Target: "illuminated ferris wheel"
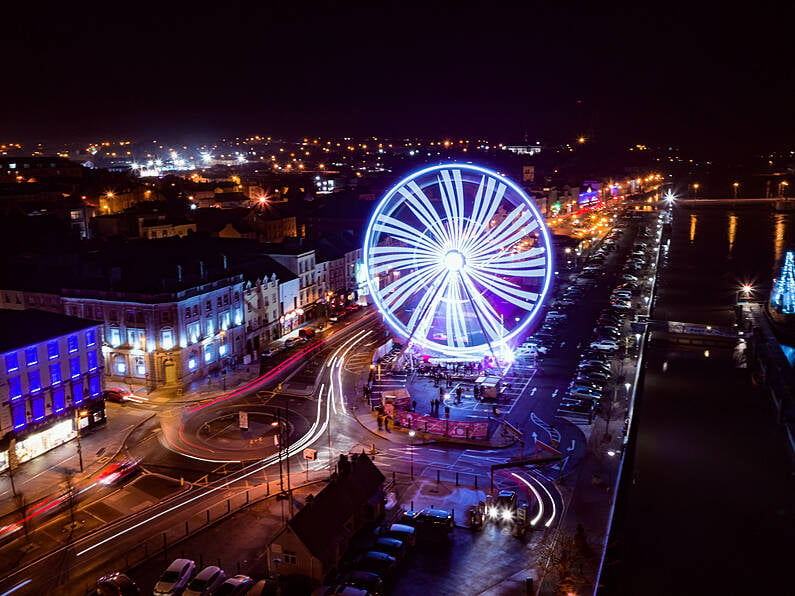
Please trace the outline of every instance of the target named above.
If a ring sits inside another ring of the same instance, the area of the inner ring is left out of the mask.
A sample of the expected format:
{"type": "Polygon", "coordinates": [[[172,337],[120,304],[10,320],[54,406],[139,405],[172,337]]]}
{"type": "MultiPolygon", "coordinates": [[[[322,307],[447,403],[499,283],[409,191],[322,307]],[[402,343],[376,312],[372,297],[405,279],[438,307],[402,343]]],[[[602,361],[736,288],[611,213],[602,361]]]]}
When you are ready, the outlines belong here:
{"type": "Polygon", "coordinates": [[[495,172],[475,165],[447,164],[427,168],[413,173],[390,189],[377,206],[365,233],[364,252],[368,284],[373,300],[396,333],[413,344],[453,357],[479,357],[490,352],[494,354],[504,346],[514,345],[539,311],[549,287],[552,269],[550,236],[543,219],[530,199],[516,184],[495,172]]]}

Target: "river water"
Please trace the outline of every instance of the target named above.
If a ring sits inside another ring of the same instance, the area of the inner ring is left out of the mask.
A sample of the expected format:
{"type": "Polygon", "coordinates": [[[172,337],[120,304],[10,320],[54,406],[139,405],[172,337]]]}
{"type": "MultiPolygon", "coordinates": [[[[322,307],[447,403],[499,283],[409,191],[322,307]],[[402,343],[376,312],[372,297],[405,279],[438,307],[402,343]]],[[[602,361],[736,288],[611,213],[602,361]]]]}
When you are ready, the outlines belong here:
{"type": "Polygon", "coordinates": [[[677,207],[673,210],[672,235],[665,265],[661,272],[653,317],[657,319],[730,326],[736,321],[733,308],[742,284],[751,283],[754,289],[753,298],[767,300],[773,279],[777,275],[786,250],[795,248],[795,213],[775,213],[770,205],[738,208],[702,207],[693,209],[677,207]]]}
{"type": "MultiPolygon", "coordinates": [[[[652,338],[646,347],[634,418],[636,437],[626,457],[600,595],[653,596],[662,595],[793,593],[787,572],[795,539],[795,483],[784,435],[766,391],[751,382],[747,369],[734,368],[731,347],[681,345],[652,338]]],[[[735,323],[735,302],[742,283],[753,283],[755,299],[766,300],[786,249],[795,248],[795,216],[757,207],[737,209],[715,207],[692,209],[678,207],[674,208],[670,244],[659,272],[653,319],[730,326],[735,323]]]]}

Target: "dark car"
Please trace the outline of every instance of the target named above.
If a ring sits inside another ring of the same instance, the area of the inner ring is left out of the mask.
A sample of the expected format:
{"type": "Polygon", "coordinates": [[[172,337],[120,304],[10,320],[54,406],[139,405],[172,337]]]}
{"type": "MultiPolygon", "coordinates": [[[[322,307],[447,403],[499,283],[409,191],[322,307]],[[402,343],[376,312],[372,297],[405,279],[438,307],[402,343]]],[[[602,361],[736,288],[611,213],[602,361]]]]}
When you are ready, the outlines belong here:
{"type": "Polygon", "coordinates": [[[373,596],[379,596],[384,593],[383,580],[379,574],[368,571],[357,570],[350,572],[343,577],[342,584],[348,586],[352,586],[366,591],[373,596]]]}
{"type": "Polygon", "coordinates": [[[393,577],[397,569],[397,563],[394,557],[385,553],[374,551],[368,551],[356,558],[355,564],[356,570],[368,571],[376,574],[383,578],[389,578],[393,577]]]}
{"type": "Polygon", "coordinates": [[[98,478],[99,482],[106,485],[111,485],[119,483],[139,472],[139,466],[140,460],[136,459],[131,459],[118,462],[114,462],[108,465],[101,473],[98,478]]]}
{"type": "Polygon", "coordinates": [[[133,580],[123,573],[119,572],[115,572],[102,577],[97,580],[96,593],[99,596],[140,596],[140,590],[133,580]]]}

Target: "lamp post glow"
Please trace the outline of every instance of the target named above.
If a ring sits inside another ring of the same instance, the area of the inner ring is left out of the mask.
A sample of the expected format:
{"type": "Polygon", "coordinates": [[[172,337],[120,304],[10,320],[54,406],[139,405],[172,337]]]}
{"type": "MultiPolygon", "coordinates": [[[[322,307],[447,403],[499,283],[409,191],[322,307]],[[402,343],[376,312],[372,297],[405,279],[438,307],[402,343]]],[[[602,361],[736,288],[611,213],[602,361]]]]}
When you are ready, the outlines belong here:
{"type": "Polygon", "coordinates": [[[416,434],[414,430],[410,430],[408,434],[410,438],[410,477],[413,481],[414,477],[413,456],[413,441],[415,434],[416,434]]]}
{"type": "Polygon", "coordinates": [[[733,190],[733,198],[736,199],[737,199],[738,193],[738,189],[740,185],[740,183],[739,182],[735,182],[732,184],[733,190]]]}

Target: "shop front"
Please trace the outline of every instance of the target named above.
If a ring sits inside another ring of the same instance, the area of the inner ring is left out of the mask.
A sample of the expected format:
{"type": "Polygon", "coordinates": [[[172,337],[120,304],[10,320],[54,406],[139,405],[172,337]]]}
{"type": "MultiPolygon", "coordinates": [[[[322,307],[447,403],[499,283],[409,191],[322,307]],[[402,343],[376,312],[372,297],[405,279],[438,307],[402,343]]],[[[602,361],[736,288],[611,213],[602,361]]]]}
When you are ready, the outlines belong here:
{"type": "MultiPolygon", "coordinates": [[[[74,422],[73,418],[65,418],[54,423],[45,429],[22,436],[10,442],[10,447],[14,449],[17,461],[20,464],[35,458],[67,442],[76,437],[74,422]]],[[[4,463],[7,468],[8,462],[8,452],[5,452],[6,456],[4,463]]]]}

